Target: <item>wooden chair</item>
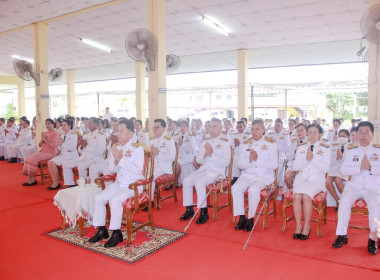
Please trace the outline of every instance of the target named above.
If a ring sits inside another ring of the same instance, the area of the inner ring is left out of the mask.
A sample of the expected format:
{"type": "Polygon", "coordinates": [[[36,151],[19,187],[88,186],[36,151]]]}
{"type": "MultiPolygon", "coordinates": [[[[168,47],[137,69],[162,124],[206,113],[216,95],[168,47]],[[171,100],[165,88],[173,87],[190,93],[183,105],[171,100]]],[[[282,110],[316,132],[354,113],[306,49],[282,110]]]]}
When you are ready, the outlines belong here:
{"type": "MultiPolygon", "coordinates": [[[[151,203],[152,202],[151,198],[153,177],[154,163],[153,156],[146,146],[141,143],[137,143],[144,148],[144,165],[143,169],[144,179],[139,180],[129,185],[129,189],[134,190],[134,197],[127,199],[123,204],[123,221],[126,221],[127,238],[126,242],[128,246],[132,244],[132,234],[138,230],[148,225],[155,231],[155,227],[153,219],[151,203]],[[133,220],[134,214],[145,208],[148,207],[148,211],[149,221],[133,228],[133,220]],[[143,191],[140,195],[138,192],[138,186],[144,186],[143,191]]],[[[95,183],[104,190],[106,181],[115,181],[116,177],[116,173],[115,175],[107,175],[96,179],[95,183]]],[[[107,213],[106,218],[108,224],[110,215],[109,207],[107,203],[107,213]]]]}
{"type": "Polygon", "coordinates": [[[45,184],[44,183],[44,179],[46,179],[50,178],[50,176],[49,171],[45,172],[45,169],[47,169],[47,164],[49,160],[43,160],[39,162],[38,165],[39,174],[36,175],[40,177],[41,177],[41,185],[45,184]]]}
{"type": "MultiPolygon", "coordinates": [[[[318,219],[311,219],[311,221],[316,222],[317,222],[317,233],[319,237],[322,237],[323,235],[321,228],[322,226],[322,221],[325,225],[326,223],[327,209],[327,203],[326,199],[327,195],[327,185],[326,187],[326,191],[321,192],[314,196],[312,200],[313,207],[318,213],[318,219]]],[[[285,231],[287,222],[293,219],[294,219],[294,215],[288,218],[286,212],[286,207],[294,205],[293,204],[293,192],[292,190],[288,190],[284,195],[284,200],[282,206],[282,219],[283,223],[281,229],[281,231],[285,231]]],[[[327,183],[327,174],[325,175],[326,179],[326,185],[327,183]]]]}
{"type": "Polygon", "coordinates": [[[176,154],[175,159],[173,163],[173,174],[165,174],[160,176],[155,179],[156,203],[156,206],[157,210],[161,210],[161,201],[173,197],[175,202],[179,201],[178,200],[176,191],[178,182],[178,178],[176,176],[176,172],[178,155],[178,151],[179,147],[177,142],[175,142],[176,150],[176,154]],[[173,194],[168,196],[162,197],[161,196],[161,189],[163,188],[170,187],[168,186],[172,185],[172,190],[173,194]]]}
{"type": "MultiPolygon", "coordinates": [[[[278,169],[276,169],[274,175],[274,182],[266,188],[260,191],[260,200],[259,204],[264,205],[261,207],[264,207],[261,215],[263,216],[263,228],[266,229],[268,228],[268,223],[267,221],[269,216],[272,214],[276,217],[277,217],[277,209],[276,198],[278,194],[278,188],[277,179],[278,169]],[[269,210],[270,200],[273,204],[272,209],[270,212],[269,210]],[[267,199],[268,195],[270,197],[267,199]]],[[[245,200],[249,199],[248,198],[248,192],[245,192],[245,200]]],[[[235,215],[232,220],[232,223],[235,223],[236,219],[235,215]]],[[[247,206],[246,211],[248,208],[247,206]]]]}
{"type": "Polygon", "coordinates": [[[213,187],[213,184],[209,184],[206,188],[206,192],[208,193],[212,187],[212,189],[210,194],[207,198],[207,207],[212,208],[213,210],[213,220],[216,221],[218,217],[217,216],[217,212],[221,209],[225,207],[229,206],[230,211],[233,211],[233,203],[232,198],[231,187],[233,160],[234,150],[232,146],[230,148],[231,150],[231,154],[229,166],[226,169],[226,178],[219,182],[217,182],[213,187]],[[228,201],[226,204],[219,206],[218,201],[221,194],[225,193],[225,190],[227,190],[227,197],[228,201]],[[213,204],[211,204],[210,199],[211,196],[213,200],[213,204]]]}

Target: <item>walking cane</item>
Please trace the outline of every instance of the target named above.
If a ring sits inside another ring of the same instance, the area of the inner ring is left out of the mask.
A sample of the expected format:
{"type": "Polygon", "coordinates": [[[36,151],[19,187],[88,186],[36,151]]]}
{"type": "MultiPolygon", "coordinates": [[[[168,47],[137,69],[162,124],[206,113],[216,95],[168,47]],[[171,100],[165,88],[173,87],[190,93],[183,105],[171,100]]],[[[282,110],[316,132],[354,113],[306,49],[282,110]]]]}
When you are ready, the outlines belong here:
{"type": "Polygon", "coordinates": [[[264,207],[268,200],[270,196],[270,193],[273,191],[274,187],[274,183],[272,183],[268,189],[267,187],[268,192],[268,195],[259,212],[257,217],[251,230],[248,238],[243,248],[243,250],[246,250],[246,248],[251,237],[254,229],[257,223],[262,212],[264,207]]]}
{"type": "MultiPolygon", "coordinates": [[[[210,189],[205,198],[202,202],[201,205],[206,201],[209,195],[214,187],[216,183],[220,181],[222,176],[223,175],[219,174],[213,184],[213,185],[210,189]]],[[[191,219],[188,224],[185,228],[184,231],[186,232],[190,225],[193,220],[201,208],[198,208],[197,210],[191,219]]]]}

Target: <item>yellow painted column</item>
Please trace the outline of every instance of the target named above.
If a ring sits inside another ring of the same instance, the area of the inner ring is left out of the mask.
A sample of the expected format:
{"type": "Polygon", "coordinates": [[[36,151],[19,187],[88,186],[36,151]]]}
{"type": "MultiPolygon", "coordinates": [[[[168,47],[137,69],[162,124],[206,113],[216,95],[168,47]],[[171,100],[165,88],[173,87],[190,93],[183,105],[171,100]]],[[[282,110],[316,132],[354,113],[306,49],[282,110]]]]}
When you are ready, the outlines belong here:
{"type": "MultiPolygon", "coordinates": [[[[166,94],[166,0],[147,0],[147,9],[148,29],[156,36],[158,43],[158,52],[154,71],[149,71],[148,94],[148,101],[149,113],[150,127],[153,127],[153,120],[159,118],[166,120],[167,115],[166,94]]],[[[153,134],[152,130],[149,130],[150,136],[154,135],[153,134]]]]}
{"type": "Polygon", "coordinates": [[[248,119],[248,92],[249,88],[248,79],[248,52],[246,49],[242,49],[237,51],[238,85],[238,114],[237,119],[239,119],[243,117],[247,117],[248,119]]]}
{"type": "Polygon", "coordinates": [[[49,95],[48,64],[48,31],[47,24],[41,23],[34,23],[34,67],[36,75],[39,76],[39,86],[36,82],[35,92],[36,108],[37,130],[37,144],[40,140],[41,132],[46,130],[45,127],[45,120],[50,117],[50,102],[49,95]]]}
{"type": "Polygon", "coordinates": [[[141,62],[135,62],[136,85],[136,118],[141,120],[144,126],[146,118],[145,113],[145,76],[146,70],[145,68],[146,64],[141,62]]]}
{"type": "Polygon", "coordinates": [[[76,111],[75,110],[75,70],[69,69],[67,71],[66,69],[66,73],[67,93],[67,113],[71,116],[75,116],[76,111]]]}
{"type": "Polygon", "coordinates": [[[18,92],[18,113],[19,117],[25,116],[25,85],[24,80],[20,79],[19,83],[17,84],[18,92]]]}
{"type": "MultiPolygon", "coordinates": [[[[375,135],[372,142],[376,144],[380,144],[380,83],[378,79],[380,72],[380,47],[375,44],[369,43],[368,64],[369,68],[368,79],[368,120],[374,124],[375,128],[375,135]]],[[[380,0],[370,0],[369,7],[380,4],[380,0]]]]}

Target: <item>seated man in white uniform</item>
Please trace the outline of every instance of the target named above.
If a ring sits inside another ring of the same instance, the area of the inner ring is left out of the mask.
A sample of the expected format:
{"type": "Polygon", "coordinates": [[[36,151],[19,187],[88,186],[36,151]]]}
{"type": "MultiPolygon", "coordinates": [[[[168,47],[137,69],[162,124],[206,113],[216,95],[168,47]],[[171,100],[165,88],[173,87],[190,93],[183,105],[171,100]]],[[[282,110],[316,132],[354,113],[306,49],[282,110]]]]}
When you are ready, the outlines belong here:
{"type": "Polygon", "coordinates": [[[234,216],[240,216],[239,221],[235,228],[235,229],[240,230],[251,231],[254,223],[254,218],[260,199],[260,192],[268,185],[273,183],[274,179],[274,171],[278,166],[278,157],[277,146],[273,139],[264,136],[265,129],[263,120],[257,119],[252,122],[252,138],[251,138],[244,142],[238,162],[238,166],[242,171],[240,177],[232,187],[233,202],[234,212],[234,216]],[[248,214],[248,221],[245,215],[244,202],[244,193],[248,190],[248,203],[249,207],[248,214]]]}
{"type": "Polygon", "coordinates": [[[90,132],[84,135],[80,141],[80,146],[78,150],[81,155],[80,157],[71,160],[65,161],[62,165],[63,172],[64,178],[64,185],[70,186],[74,186],[73,173],[72,169],[75,167],[78,167],[79,174],[79,178],[87,178],[87,170],[91,165],[104,159],[104,153],[106,149],[106,137],[98,132],[99,119],[92,117],[88,122],[88,128],[90,132]]]}
{"type": "Polygon", "coordinates": [[[207,140],[202,141],[199,150],[196,155],[196,162],[201,165],[201,167],[186,177],[183,182],[183,204],[186,208],[186,212],[181,216],[180,220],[187,220],[193,217],[194,213],[193,208],[193,187],[195,187],[197,195],[197,207],[201,209],[201,213],[196,222],[198,224],[203,224],[207,222],[209,218],[207,209],[206,192],[206,186],[215,182],[215,181],[220,174],[224,179],[226,168],[229,164],[231,155],[230,141],[222,135],[222,123],[219,119],[213,118],[211,121],[211,128],[210,130],[211,138],[207,140]]]}
{"type": "MultiPolygon", "coordinates": [[[[173,163],[175,159],[176,155],[176,149],[174,140],[170,135],[165,135],[166,123],[163,119],[155,119],[153,129],[155,137],[149,141],[149,147],[154,157],[154,181],[160,176],[166,174],[173,174],[173,163]]],[[[152,200],[153,200],[154,196],[155,182],[153,182],[152,187],[152,200]]],[[[153,201],[152,203],[152,207],[154,205],[153,201]]],[[[143,210],[147,210],[147,208],[143,210]]]]}
{"type": "Polygon", "coordinates": [[[19,133],[15,133],[17,137],[15,142],[7,147],[7,150],[9,158],[9,163],[17,163],[17,159],[19,152],[20,148],[23,146],[28,146],[28,144],[30,144],[32,137],[31,129],[29,128],[30,122],[29,120],[24,120],[22,124],[22,128],[20,129],[19,133]]]}
{"type": "MultiPolygon", "coordinates": [[[[98,227],[98,231],[88,242],[94,243],[109,237],[108,231],[105,225],[106,221],[106,205],[109,200],[111,215],[109,229],[113,231],[110,239],[105,243],[104,247],[114,247],[119,243],[123,241],[123,236],[120,230],[122,221],[123,203],[129,198],[134,197],[134,190],[129,190],[129,185],[138,180],[143,179],[144,151],[143,147],[131,141],[134,131],[134,126],[132,121],[128,120],[121,120],[118,125],[118,130],[117,135],[119,144],[113,147],[109,162],[109,167],[110,171],[117,174],[116,181],[100,193],[96,195],[95,199],[93,219],[93,226],[98,227]]],[[[139,193],[143,192],[143,186],[138,186],[139,193]]]]}
{"type": "Polygon", "coordinates": [[[327,135],[327,138],[330,143],[331,144],[336,143],[338,138],[338,134],[341,128],[341,123],[339,119],[333,119],[333,127],[329,129],[329,131],[327,135]]]}
{"type": "Polygon", "coordinates": [[[234,184],[237,180],[241,173],[240,169],[238,167],[237,162],[243,146],[243,143],[247,140],[252,137],[252,136],[251,132],[245,131],[245,123],[242,121],[238,121],[237,124],[237,131],[234,133],[233,138],[233,142],[230,143],[234,145],[234,156],[232,172],[232,184],[234,184]]]}
{"type": "Polygon", "coordinates": [[[332,246],[335,248],[339,248],[348,243],[347,231],[349,222],[351,215],[351,208],[354,202],[359,199],[364,199],[368,205],[369,219],[369,226],[370,230],[368,244],[368,253],[376,255],[378,251],[376,229],[376,224],[375,219],[380,220],[380,146],[371,144],[374,134],[374,127],[372,123],[365,121],[358,124],[359,145],[349,148],[344,154],[342,166],[340,171],[342,175],[351,176],[351,180],[347,182],[339,201],[338,220],[336,232],[337,238],[332,246]]]}
{"type": "Polygon", "coordinates": [[[0,145],[0,161],[8,160],[8,155],[9,157],[7,147],[15,142],[16,138],[17,129],[15,125],[14,126],[14,122],[13,118],[9,118],[7,121],[7,125],[2,132],[2,136],[0,137],[4,139],[4,140],[0,145]]]}
{"type": "Polygon", "coordinates": [[[137,140],[139,143],[143,143],[144,145],[148,147],[148,142],[149,140],[148,133],[143,131],[142,121],[141,120],[137,120],[134,122],[135,132],[136,137],[137,135],[137,140]]]}

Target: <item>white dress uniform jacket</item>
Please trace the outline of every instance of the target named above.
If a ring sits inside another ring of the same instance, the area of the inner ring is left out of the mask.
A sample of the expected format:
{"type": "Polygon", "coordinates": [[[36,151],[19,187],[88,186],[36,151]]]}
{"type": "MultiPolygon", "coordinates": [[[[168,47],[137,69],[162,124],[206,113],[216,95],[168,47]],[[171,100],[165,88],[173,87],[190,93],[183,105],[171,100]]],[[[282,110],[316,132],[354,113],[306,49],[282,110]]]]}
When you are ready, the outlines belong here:
{"type": "Polygon", "coordinates": [[[368,205],[369,217],[369,223],[370,231],[369,238],[376,241],[376,223],[374,222],[374,218],[380,219],[380,145],[370,145],[365,147],[357,146],[350,148],[345,152],[341,171],[341,175],[351,176],[351,178],[346,185],[339,201],[338,220],[336,235],[346,235],[349,221],[351,216],[351,207],[356,200],[360,199],[364,199],[368,205]],[[365,154],[370,162],[371,170],[359,170],[364,156],[365,154]]]}
{"type": "Polygon", "coordinates": [[[252,137],[252,136],[251,132],[244,131],[241,133],[237,132],[233,134],[231,144],[234,148],[234,156],[232,172],[232,177],[239,177],[241,173],[241,172],[237,165],[238,159],[240,155],[244,145],[244,142],[252,137]],[[239,146],[235,146],[235,140],[236,138],[239,142],[239,146]]]}
{"type": "Polygon", "coordinates": [[[336,143],[338,141],[333,139],[335,135],[338,139],[338,135],[341,128],[337,129],[332,128],[330,129],[329,130],[329,131],[327,135],[327,138],[330,144],[336,143]]]}
{"type": "Polygon", "coordinates": [[[226,169],[229,165],[231,156],[230,142],[222,134],[217,137],[203,141],[196,155],[196,162],[201,165],[201,167],[186,177],[183,183],[183,205],[188,206],[193,205],[193,187],[195,187],[197,194],[197,201],[198,199],[197,207],[202,208],[207,207],[205,199],[206,195],[206,186],[214,182],[219,174],[225,179],[226,169]],[[210,144],[213,150],[212,154],[204,158],[206,142],[210,144]]]}
{"type": "Polygon", "coordinates": [[[248,218],[253,218],[260,200],[260,191],[270,184],[274,183],[274,171],[278,166],[278,153],[277,146],[273,139],[264,136],[256,141],[252,138],[246,141],[243,146],[238,162],[238,168],[242,170],[241,175],[234,185],[232,187],[232,192],[234,204],[233,203],[234,211],[234,216],[244,215],[244,193],[248,190],[248,206],[249,204],[248,218]],[[251,163],[249,158],[251,150],[255,150],[258,156],[256,162],[254,159],[251,163]]]}
{"type": "Polygon", "coordinates": [[[279,157],[278,176],[277,174],[278,180],[278,186],[282,187],[284,184],[284,177],[285,169],[284,162],[286,159],[286,153],[288,150],[290,144],[290,140],[289,135],[285,132],[283,131],[279,133],[277,133],[274,131],[268,133],[268,136],[274,139],[276,142],[278,149],[279,153],[279,157]]]}
{"type": "Polygon", "coordinates": [[[9,158],[7,147],[11,144],[15,142],[16,138],[16,134],[17,130],[15,126],[10,126],[12,127],[5,127],[4,132],[3,132],[5,136],[4,137],[4,142],[0,143],[0,156],[4,156],[6,160],[7,159],[9,158]]]}
{"type": "Polygon", "coordinates": [[[140,143],[142,143],[146,146],[148,147],[149,140],[148,133],[143,131],[144,130],[140,130],[140,131],[135,133],[137,137],[137,141],[140,143]]]}
{"type": "Polygon", "coordinates": [[[326,190],[325,185],[326,178],[325,177],[329,169],[330,163],[330,151],[329,146],[318,141],[314,143],[313,154],[313,159],[307,162],[306,156],[308,148],[311,146],[310,142],[300,144],[297,149],[296,153],[296,157],[293,166],[293,170],[298,172],[296,177],[294,183],[293,193],[300,193],[309,195],[311,199],[318,193],[326,190]]]}
{"type": "Polygon", "coordinates": [[[192,165],[194,157],[195,151],[195,141],[194,136],[189,135],[188,131],[184,134],[182,134],[179,130],[173,137],[178,144],[179,145],[178,156],[177,162],[178,162],[181,167],[180,173],[178,179],[179,186],[180,185],[184,184],[183,183],[184,178],[192,172],[194,167],[192,165]],[[179,138],[183,141],[181,145],[179,143],[179,138]]]}
{"type": "Polygon", "coordinates": [[[337,177],[339,177],[345,180],[348,180],[348,176],[343,176],[340,171],[343,161],[343,159],[337,159],[337,149],[342,150],[343,146],[343,156],[345,151],[346,152],[349,147],[348,143],[342,146],[340,144],[338,143],[333,143],[330,147],[330,168],[328,174],[328,176],[337,177]]]}
{"type": "Polygon", "coordinates": [[[291,139],[290,144],[287,150],[286,154],[287,166],[287,170],[292,171],[294,171],[292,167],[294,162],[295,157],[298,144],[298,141],[299,141],[300,144],[308,142],[307,141],[307,136],[305,139],[299,140],[298,139],[298,137],[295,137],[291,139]]]}
{"type": "Polygon", "coordinates": [[[50,160],[52,161],[58,165],[61,165],[66,161],[73,159],[78,158],[78,153],[77,148],[78,142],[78,138],[76,133],[71,131],[66,134],[64,134],[60,136],[65,141],[60,145],[58,145],[58,149],[60,152],[60,154],[52,159],[50,160]]]}
{"type": "MultiPolygon", "coordinates": [[[[127,199],[134,196],[134,191],[130,190],[128,186],[136,181],[144,178],[143,174],[144,158],[144,150],[142,146],[131,141],[130,141],[124,145],[118,144],[117,149],[123,151],[123,155],[119,162],[115,162],[112,152],[109,159],[109,170],[113,173],[117,173],[116,181],[96,196],[94,208],[93,223],[94,226],[104,226],[106,217],[106,204],[109,200],[109,204],[111,212],[111,217],[109,229],[114,230],[120,229],[122,220],[123,207],[122,205],[125,201],[127,199]]],[[[143,190],[143,186],[139,186],[138,190],[140,194],[143,190]]]]}
{"type": "Polygon", "coordinates": [[[32,135],[31,131],[29,127],[24,128],[20,129],[19,134],[19,136],[17,137],[15,142],[7,146],[7,153],[10,158],[17,158],[19,151],[19,149],[23,146],[28,146],[26,145],[30,144],[32,135]]]}

